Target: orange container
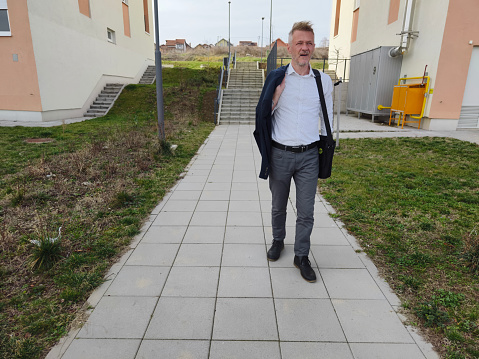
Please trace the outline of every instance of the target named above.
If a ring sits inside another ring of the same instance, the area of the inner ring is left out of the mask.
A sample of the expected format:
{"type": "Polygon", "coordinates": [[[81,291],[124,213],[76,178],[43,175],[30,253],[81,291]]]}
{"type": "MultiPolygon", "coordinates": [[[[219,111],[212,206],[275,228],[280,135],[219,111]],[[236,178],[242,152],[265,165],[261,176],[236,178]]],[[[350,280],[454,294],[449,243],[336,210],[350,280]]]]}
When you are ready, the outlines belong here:
{"type": "Polygon", "coordinates": [[[402,122],[402,129],[405,123],[418,123],[418,127],[419,129],[421,119],[414,120],[406,120],[406,116],[411,115],[420,116],[423,107],[426,88],[426,84],[406,84],[402,85],[398,85],[394,86],[392,103],[391,107],[389,125],[393,119],[393,113],[399,113],[398,127],[402,122]]]}

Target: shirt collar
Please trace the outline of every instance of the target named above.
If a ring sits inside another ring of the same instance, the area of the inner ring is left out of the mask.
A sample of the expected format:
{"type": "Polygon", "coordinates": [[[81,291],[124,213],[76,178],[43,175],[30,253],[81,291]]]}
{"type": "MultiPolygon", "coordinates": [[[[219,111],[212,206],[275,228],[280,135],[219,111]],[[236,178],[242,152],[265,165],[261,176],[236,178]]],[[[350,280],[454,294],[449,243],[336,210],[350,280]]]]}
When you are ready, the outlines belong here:
{"type": "MultiPolygon", "coordinates": [[[[296,72],[291,64],[290,63],[287,69],[287,75],[295,74],[299,76],[301,76],[296,72]]],[[[313,72],[311,64],[309,64],[309,70],[310,68],[309,74],[308,74],[304,76],[315,77],[313,72]]]]}

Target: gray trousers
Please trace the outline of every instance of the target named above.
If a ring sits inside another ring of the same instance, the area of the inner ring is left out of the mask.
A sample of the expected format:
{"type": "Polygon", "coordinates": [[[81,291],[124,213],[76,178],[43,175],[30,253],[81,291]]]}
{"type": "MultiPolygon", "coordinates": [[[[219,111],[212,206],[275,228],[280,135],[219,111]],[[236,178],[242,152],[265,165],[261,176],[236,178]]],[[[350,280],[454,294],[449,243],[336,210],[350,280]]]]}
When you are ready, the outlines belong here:
{"type": "Polygon", "coordinates": [[[274,240],[284,240],[286,235],[286,212],[290,189],[291,181],[293,177],[296,188],[296,205],[297,213],[294,251],[296,256],[308,256],[310,248],[310,237],[314,222],[314,206],[318,180],[319,163],[318,156],[318,149],[314,148],[302,153],[295,153],[279,149],[273,147],[270,166],[269,185],[272,195],[272,231],[274,240]]]}

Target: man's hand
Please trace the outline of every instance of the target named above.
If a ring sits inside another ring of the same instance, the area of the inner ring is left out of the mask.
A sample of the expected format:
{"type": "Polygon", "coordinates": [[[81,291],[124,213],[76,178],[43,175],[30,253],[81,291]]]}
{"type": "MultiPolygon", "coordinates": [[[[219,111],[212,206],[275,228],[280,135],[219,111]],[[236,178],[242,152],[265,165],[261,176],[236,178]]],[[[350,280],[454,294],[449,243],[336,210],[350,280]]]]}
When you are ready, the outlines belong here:
{"type": "Polygon", "coordinates": [[[286,77],[284,77],[284,78],[280,85],[277,86],[273,95],[272,111],[273,110],[274,110],[285,87],[285,81],[286,77]]]}

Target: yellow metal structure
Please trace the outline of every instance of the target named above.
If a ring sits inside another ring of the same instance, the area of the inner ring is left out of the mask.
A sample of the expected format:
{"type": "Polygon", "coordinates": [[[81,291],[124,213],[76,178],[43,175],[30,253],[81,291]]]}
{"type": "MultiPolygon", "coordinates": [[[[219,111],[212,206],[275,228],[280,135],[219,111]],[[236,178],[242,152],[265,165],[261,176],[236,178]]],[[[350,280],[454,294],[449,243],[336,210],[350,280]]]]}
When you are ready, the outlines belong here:
{"type": "Polygon", "coordinates": [[[400,78],[397,86],[394,86],[392,103],[390,109],[390,113],[389,126],[393,120],[394,121],[396,117],[392,114],[399,114],[398,126],[402,124],[402,129],[405,123],[418,123],[418,128],[420,128],[420,123],[423,116],[426,103],[429,86],[429,76],[425,76],[421,77],[400,78]],[[414,83],[406,84],[405,82],[409,80],[416,80],[421,79],[422,83],[414,83]],[[410,116],[409,117],[416,120],[406,120],[406,116],[410,116]],[[403,85],[400,81],[404,81],[403,85]]]}

